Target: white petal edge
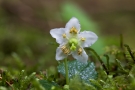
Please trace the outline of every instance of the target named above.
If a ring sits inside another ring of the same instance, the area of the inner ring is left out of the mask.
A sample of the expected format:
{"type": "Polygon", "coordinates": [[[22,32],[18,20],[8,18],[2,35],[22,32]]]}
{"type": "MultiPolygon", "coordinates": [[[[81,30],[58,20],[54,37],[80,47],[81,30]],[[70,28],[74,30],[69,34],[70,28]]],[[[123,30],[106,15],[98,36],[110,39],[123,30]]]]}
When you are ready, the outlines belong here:
{"type": "Polygon", "coordinates": [[[59,46],[56,50],[56,60],[62,60],[67,57],[67,55],[63,53],[61,49],[60,48],[59,46]]]}
{"type": "Polygon", "coordinates": [[[77,51],[74,51],[72,54],[74,58],[80,62],[87,64],[88,56],[82,47],[83,51],[81,55],[78,55],[77,51]]]}
{"type": "Polygon", "coordinates": [[[55,29],[51,29],[50,32],[51,36],[56,39],[56,42],[60,44],[64,43],[66,40],[67,39],[63,38],[62,34],[66,33],[65,32],[65,28],[57,28],[55,29]]]}
{"type": "Polygon", "coordinates": [[[82,47],[89,47],[90,46],[97,41],[98,37],[94,32],[88,31],[82,31],[84,32],[80,32],[79,36],[80,40],[82,36],[83,38],[87,39],[85,41],[81,41],[80,44],[82,47]]]}
{"type": "Polygon", "coordinates": [[[74,17],[72,17],[67,23],[65,27],[66,29],[67,27],[68,31],[73,27],[75,27],[78,31],[79,33],[80,31],[81,27],[80,29],[80,24],[78,19],[74,17]]]}

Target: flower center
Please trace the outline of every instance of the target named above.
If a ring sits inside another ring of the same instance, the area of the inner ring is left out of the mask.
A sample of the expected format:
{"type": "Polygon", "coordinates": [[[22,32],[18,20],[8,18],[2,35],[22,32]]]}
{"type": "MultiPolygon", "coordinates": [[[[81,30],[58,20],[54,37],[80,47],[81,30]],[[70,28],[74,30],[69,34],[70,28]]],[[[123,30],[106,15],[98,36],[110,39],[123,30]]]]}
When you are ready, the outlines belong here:
{"type": "Polygon", "coordinates": [[[75,50],[76,50],[78,44],[78,40],[76,38],[72,38],[69,40],[70,50],[74,51],[75,50]]]}
{"type": "Polygon", "coordinates": [[[73,42],[76,46],[78,44],[78,40],[76,38],[72,38],[69,40],[69,45],[70,43],[72,46],[73,42]]]}

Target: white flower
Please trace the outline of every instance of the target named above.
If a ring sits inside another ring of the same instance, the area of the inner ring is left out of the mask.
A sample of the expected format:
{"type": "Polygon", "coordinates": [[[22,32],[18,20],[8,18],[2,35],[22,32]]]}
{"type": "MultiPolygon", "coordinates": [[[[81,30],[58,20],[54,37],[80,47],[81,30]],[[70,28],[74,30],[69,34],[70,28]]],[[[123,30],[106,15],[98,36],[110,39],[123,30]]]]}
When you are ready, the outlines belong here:
{"type": "Polygon", "coordinates": [[[88,57],[88,55],[86,53],[83,48],[86,47],[88,47],[92,45],[92,44],[96,42],[97,38],[98,38],[96,34],[90,31],[86,31],[80,32],[80,28],[81,30],[79,22],[77,18],[73,17],[73,19],[72,17],[66,25],[65,28],[56,28],[51,30],[50,33],[52,36],[52,37],[56,39],[56,42],[60,44],[56,51],[56,60],[62,60],[68,56],[68,55],[72,54],[73,57],[79,61],[86,63],[87,63],[88,57]]]}

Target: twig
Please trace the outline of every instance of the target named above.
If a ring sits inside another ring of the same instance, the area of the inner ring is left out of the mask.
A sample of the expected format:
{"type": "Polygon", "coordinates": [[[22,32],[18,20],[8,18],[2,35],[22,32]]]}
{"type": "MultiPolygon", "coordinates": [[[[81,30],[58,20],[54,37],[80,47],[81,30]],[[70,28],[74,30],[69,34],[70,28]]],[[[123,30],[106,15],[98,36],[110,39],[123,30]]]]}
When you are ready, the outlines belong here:
{"type": "Polygon", "coordinates": [[[11,84],[7,81],[5,82],[13,89],[11,90],[15,90],[14,89],[11,84]]]}
{"type": "Polygon", "coordinates": [[[109,67],[109,56],[106,54],[103,55],[106,57],[107,63],[107,67],[109,73],[110,68],[109,67]]]}
{"type": "Polygon", "coordinates": [[[126,62],[128,63],[128,59],[126,58],[126,54],[124,53],[124,49],[123,45],[124,47],[123,40],[123,36],[124,35],[120,34],[120,47],[122,51],[122,53],[124,57],[126,62]]]}
{"type": "Polygon", "coordinates": [[[135,57],[133,55],[131,50],[129,46],[125,44],[124,46],[126,47],[130,55],[134,62],[135,62],[135,57]]]}

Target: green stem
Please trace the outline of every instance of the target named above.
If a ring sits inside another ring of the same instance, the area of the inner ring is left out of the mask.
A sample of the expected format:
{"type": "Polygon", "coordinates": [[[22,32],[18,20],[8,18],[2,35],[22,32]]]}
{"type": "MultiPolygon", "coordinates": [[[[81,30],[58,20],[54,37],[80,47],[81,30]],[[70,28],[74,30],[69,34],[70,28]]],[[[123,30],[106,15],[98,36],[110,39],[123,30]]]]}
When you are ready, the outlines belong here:
{"type": "Polygon", "coordinates": [[[67,58],[65,58],[65,66],[66,78],[66,84],[69,85],[69,81],[68,74],[68,65],[67,58]]]}
{"type": "Polygon", "coordinates": [[[109,66],[109,56],[106,54],[103,55],[106,57],[107,62],[107,66],[108,74],[110,69],[109,66]]]}
{"type": "Polygon", "coordinates": [[[99,55],[93,50],[95,49],[89,48],[87,49],[90,50],[96,55],[96,56],[100,62],[107,74],[108,76],[109,72],[107,69],[107,68],[104,63],[101,59],[99,55]]]}
{"type": "Polygon", "coordinates": [[[129,46],[125,44],[124,46],[126,47],[130,55],[134,62],[135,62],[135,58],[129,46]]]}

